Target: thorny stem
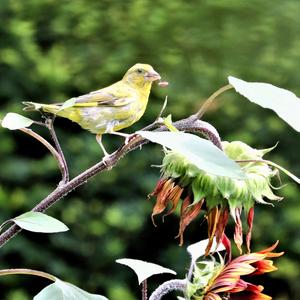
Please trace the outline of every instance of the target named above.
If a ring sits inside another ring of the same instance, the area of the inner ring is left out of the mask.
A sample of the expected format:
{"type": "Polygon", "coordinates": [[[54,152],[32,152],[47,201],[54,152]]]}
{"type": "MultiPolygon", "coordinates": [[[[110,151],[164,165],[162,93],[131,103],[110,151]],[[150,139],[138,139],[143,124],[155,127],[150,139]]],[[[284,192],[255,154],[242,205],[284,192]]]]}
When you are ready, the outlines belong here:
{"type": "Polygon", "coordinates": [[[199,111],[196,114],[199,119],[201,118],[208,108],[210,104],[211,104],[214,99],[224,92],[228,90],[233,88],[234,87],[230,84],[226,85],[219,89],[210,96],[204,103],[201,107],[199,111]]]}
{"type": "Polygon", "coordinates": [[[55,119],[55,116],[51,117],[48,117],[45,122],[46,127],[49,129],[52,139],[53,140],[58,153],[60,158],[60,161],[62,165],[63,166],[61,170],[62,172],[62,179],[59,185],[67,183],[69,180],[69,173],[67,164],[62,150],[55,131],[54,128],[53,124],[55,119]]]}
{"type": "Polygon", "coordinates": [[[145,279],[142,283],[142,300],[146,300],[148,299],[147,290],[147,279],[145,279]]]}
{"type": "Polygon", "coordinates": [[[184,292],[186,289],[187,280],[185,279],[173,279],[175,280],[170,280],[165,282],[158,287],[151,295],[149,299],[150,300],[159,300],[165,295],[171,292],[172,291],[178,290],[182,292],[184,292]]]}
{"type": "MultiPolygon", "coordinates": [[[[32,211],[41,212],[45,212],[47,209],[73,190],[86,182],[86,181],[102,171],[111,169],[125,155],[131,151],[136,149],[149,142],[147,140],[137,135],[130,139],[127,144],[123,144],[122,146],[103,161],[97,163],[68,182],[60,184],[57,188],[33,208],[32,211]]],[[[173,124],[178,130],[183,131],[193,132],[204,135],[218,147],[222,149],[220,138],[217,131],[213,126],[206,122],[198,120],[196,114],[189,117],[173,123],[173,124]]],[[[13,225],[0,235],[0,248],[21,231],[22,229],[16,225],[13,225]]],[[[154,131],[165,131],[167,130],[166,126],[162,126],[154,131]]]]}
{"type": "Polygon", "coordinates": [[[6,269],[0,270],[0,276],[13,275],[21,274],[37,276],[42,277],[48,279],[52,281],[56,281],[56,277],[48,273],[40,271],[29,269],[21,268],[17,268],[19,269],[6,269]]]}

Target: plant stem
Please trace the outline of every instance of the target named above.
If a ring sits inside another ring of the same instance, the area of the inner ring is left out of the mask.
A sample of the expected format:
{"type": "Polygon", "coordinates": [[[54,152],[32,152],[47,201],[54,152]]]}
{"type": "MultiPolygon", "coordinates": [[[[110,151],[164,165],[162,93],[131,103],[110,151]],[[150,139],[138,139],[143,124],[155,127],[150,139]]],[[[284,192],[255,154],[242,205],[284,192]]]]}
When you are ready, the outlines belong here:
{"type": "Polygon", "coordinates": [[[21,274],[37,276],[42,277],[48,279],[52,281],[56,281],[56,277],[48,273],[40,271],[29,269],[21,268],[17,268],[19,269],[6,269],[0,270],[0,276],[13,275],[21,274]]]}
{"type": "Polygon", "coordinates": [[[1,232],[4,226],[8,224],[14,222],[10,219],[8,220],[7,220],[0,225],[0,232],[1,232]]]}
{"type": "Polygon", "coordinates": [[[176,290],[180,291],[184,293],[186,289],[186,285],[187,283],[186,279],[181,280],[177,279],[173,279],[175,280],[170,280],[165,282],[158,287],[151,295],[149,299],[150,300],[159,300],[165,295],[171,292],[176,290]]]}
{"type": "Polygon", "coordinates": [[[59,155],[62,166],[61,172],[62,170],[62,179],[59,185],[64,184],[69,181],[69,173],[67,163],[65,159],[64,155],[59,142],[53,125],[55,118],[55,116],[51,118],[47,118],[45,123],[47,128],[49,129],[51,137],[54,142],[56,148],[59,155]]]}
{"type": "MultiPolygon", "coordinates": [[[[77,176],[70,181],[61,184],[51,193],[32,209],[32,211],[41,212],[45,212],[48,208],[54,204],[67,194],[83,184],[89,179],[101,172],[105,170],[110,170],[124,156],[131,151],[136,149],[145,144],[149,141],[137,135],[131,139],[108,157],[103,161],[97,163],[93,166],[77,176]]],[[[210,140],[218,147],[222,149],[220,138],[217,131],[213,126],[206,122],[198,120],[196,114],[189,117],[173,123],[176,128],[181,131],[192,132],[205,135],[210,140]]],[[[0,248],[21,231],[22,229],[16,225],[13,225],[0,235],[0,248]]],[[[154,131],[165,131],[167,130],[166,126],[162,126],[154,131]]]]}
{"type": "Polygon", "coordinates": [[[59,168],[63,177],[64,171],[64,165],[62,160],[61,159],[60,155],[52,145],[46,140],[41,136],[35,132],[30,129],[26,128],[20,128],[19,130],[29,135],[37,140],[45,146],[51,153],[57,161],[58,163],[59,168]]]}
{"type": "Polygon", "coordinates": [[[196,114],[199,119],[201,118],[208,108],[209,106],[215,98],[216,98],[221,94],[226,91],[233,88],[234,87],[230,84],[227,85],[222,87],[212,94],[204,103],[201,107],[199,111],[196,114]]]}
{"type": "Polygon", "coordinates": [[[145,279],[142,283],[142,300],[146,300],[148,299],[147,290],[147,279],[145,279]]]}

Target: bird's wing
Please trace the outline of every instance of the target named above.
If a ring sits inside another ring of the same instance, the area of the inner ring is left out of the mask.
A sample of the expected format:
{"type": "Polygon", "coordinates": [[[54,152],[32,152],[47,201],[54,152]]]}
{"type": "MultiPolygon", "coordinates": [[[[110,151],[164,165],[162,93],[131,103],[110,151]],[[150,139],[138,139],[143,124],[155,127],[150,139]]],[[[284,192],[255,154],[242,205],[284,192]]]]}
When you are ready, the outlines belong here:
{"type": "Polygon", "coordinates": [[[110,86],[110,87],[91,92],[88,94],[80,96],[74,99],[74,106],[79,107],[104,106],[125,106],[129,104],[135,100],[127,89],[120,89],[117,85],[116,87],[110,86]]]}

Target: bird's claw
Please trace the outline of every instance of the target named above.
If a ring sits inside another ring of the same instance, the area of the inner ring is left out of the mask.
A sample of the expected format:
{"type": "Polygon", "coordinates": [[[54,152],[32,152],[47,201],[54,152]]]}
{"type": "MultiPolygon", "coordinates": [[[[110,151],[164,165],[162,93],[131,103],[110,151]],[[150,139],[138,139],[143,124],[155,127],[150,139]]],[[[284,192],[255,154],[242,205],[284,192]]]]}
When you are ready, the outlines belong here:
{"type": "Polygon", "coordinates": [[[136,136],[136,134],[129,134],[125,139],[125,140],[124,144],[127,145],[130,141],[131,140],[135,138],[136,136]]]}

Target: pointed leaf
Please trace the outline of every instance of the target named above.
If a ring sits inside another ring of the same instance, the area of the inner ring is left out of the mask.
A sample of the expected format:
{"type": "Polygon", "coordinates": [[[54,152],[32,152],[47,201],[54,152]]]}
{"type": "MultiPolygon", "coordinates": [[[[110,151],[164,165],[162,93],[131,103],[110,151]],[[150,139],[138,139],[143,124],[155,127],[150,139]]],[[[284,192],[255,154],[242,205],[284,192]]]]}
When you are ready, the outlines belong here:
{"type": "Polygon", "coordinates": [[[23,214],[11,220],[13,221],[13,222],[23,229],[34,232],[51,233],[59,232],[63,232],[69,230],[69,229],[65,224],[58,220],[45,214],[38,212],[31,212],[31,211],[23,214]]]}
{"type": "Polygon", "coordinates": [[[109,300],[105,297],[100,295],[92,294],[89,293],[69,283],[61,281],[62,280],[57,279],[54,283],[49,285],[33,298],[33,300],[73,300],[109,300]]]}
{"type": "Polygon", "coordinates": [[[153,275],[165,273],[168,273],[176,275],[176,272],[170,269],[162,267],[162,266],[155,264],[139,260],[123,258],[124,259],[120,259],[116,260],[116,262],[127,266],[131,268],[136,274],[137,275],[139,284],[140,284],[145,280],[153,275]]]}
{"type": "MultiPolygon", "coordinates": [[[[204,255],[205,255],[205,251],[209,241],[209,239],[205,239],[193,244],[189,245],[187,248],[188,253],[192,256],[191,257],[192,262],[194,262],[200,257],[204,255]]],[[[225,250],[227,250],[226,249],[222,243],[219,244],[217,248],[216,237],[215,239],[214,237],[213,242],[210,252],[210,253],[215,252],[219,252],[225,250]]]]}
{"type": "Polygon", "coordinates": [[[265,108],[269,108],[276,112],[279,117],[281,118],[297,131],[300,132],[300,120],[299,116],[300,108],[300,99],[293,93],[289,91],[275,86],[271,84],[266,83],[252,82],[247,82],[229,75],[228,79],[230,83],[235,89],[239,93],[245,97],[249,100],[265,108]]]}
{"type": "Polygon", "coordinates": [[[31,126],[32,125],[34,121],[28,118],[16,113],[7,113],[1,123],[2,127],[7,128],[11,130],[14,130],[31,126]]]}
{"type": "Polygon", "coordinates": [[[227,157],[224,152],[219,149],[211,142],[192,134],[181,132],[159,132],[139,131],[138,134],[151,141],[162,145],[175,151],[181,154],[198,168],[214,175],[225,176],[237,179],[244,179],[245,175],[239,166],[232,160],[227,157]]]}
{"type": "Polygon", "coordinates": [[[178,132],[178,129],[173,125],[172,118],[171,114],[170,114],[165,118],[163,119],[164,123],[164,125],[170,130],[168,131],[174,132],[178,132]]]}

